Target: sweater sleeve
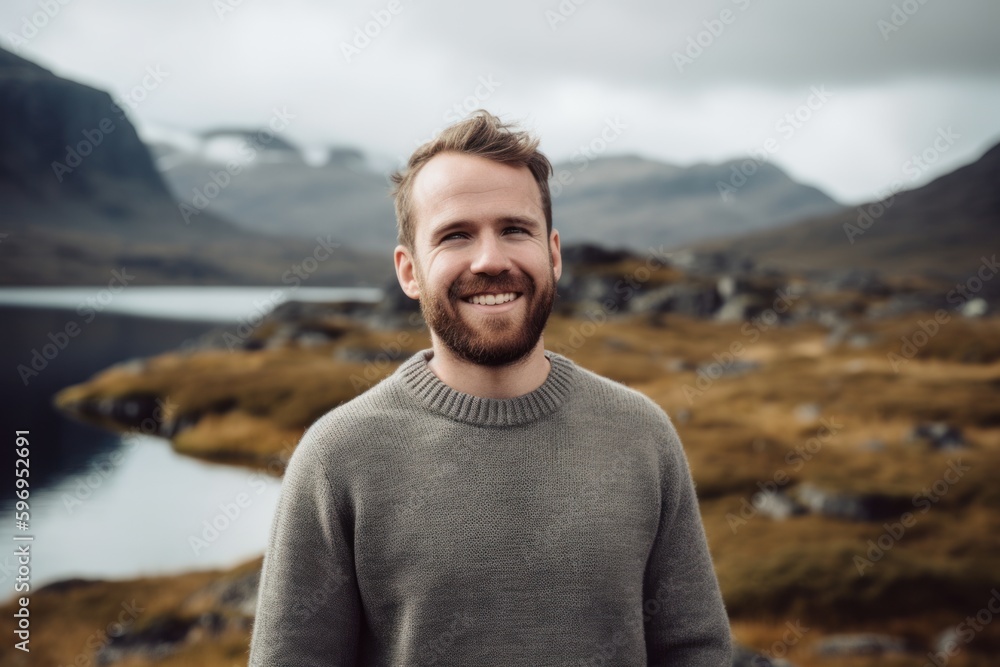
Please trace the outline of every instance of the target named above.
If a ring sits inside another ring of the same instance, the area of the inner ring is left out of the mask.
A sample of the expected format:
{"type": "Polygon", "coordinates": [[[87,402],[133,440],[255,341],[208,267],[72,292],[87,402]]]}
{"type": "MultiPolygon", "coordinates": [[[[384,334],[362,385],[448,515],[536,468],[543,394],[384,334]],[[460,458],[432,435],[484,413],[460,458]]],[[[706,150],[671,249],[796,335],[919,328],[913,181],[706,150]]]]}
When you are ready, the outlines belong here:
{"type": "Polygon", "coordinates": [[[732,660],[732,647],[729,622],[711,559],[688,463],[678,435],[667,417],[666,437],[660,446],[661,504],[658,530],[646,568],[644,580],[644,614],[647,619],[646,636],[648,666],[695,667],[728,667],[732,660]]]}
{"type": "Polygon", "coordinates": [[[261,573],[257,610],[252,632],[249,661],[250,667],[277,667],[283,665],[302,667],[352,667],[357,659],[362,612],[354,566],[352,521],[338,505],[336,493],[328,478],[325,463],[318,455],[315,430],[307,432],[290,459],[284,476],[261,573]]]}

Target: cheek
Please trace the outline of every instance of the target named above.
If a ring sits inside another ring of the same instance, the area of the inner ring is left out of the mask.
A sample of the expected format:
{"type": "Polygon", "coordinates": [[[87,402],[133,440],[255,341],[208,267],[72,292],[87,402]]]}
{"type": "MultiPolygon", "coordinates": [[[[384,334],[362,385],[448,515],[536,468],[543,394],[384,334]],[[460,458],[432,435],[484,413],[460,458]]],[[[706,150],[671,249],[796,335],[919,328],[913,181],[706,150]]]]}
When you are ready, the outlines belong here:
{"type": "Polygon", "coordinates": [[[547,254],[543,255],[543,256],[535,258],[531,265],[532,274],[536,277],[537,280],[549,280],[554,271],[554,267],[551,256],[547,254]]]}
{"type": "Polygon", "coordinates": [[[425,283],[430,290],[446,295],[448,291],[454,288],[460,274],[450,270],[445,266],[440,265],[429,267],[427,272],[424,275],[425,283]]]}

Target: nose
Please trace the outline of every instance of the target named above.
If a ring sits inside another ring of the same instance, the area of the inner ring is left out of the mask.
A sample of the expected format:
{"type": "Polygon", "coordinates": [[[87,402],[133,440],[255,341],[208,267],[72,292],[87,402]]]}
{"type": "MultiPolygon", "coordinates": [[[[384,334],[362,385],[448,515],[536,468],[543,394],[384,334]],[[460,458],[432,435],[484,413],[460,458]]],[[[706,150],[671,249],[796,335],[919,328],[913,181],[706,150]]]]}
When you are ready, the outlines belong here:
{"type": "Polygon", "coordinates": [[[512,263],[500,237],[494,234],[482,234],[476,244],[470,270],[474,273],[482,273],[493,275],[512,269],[512,263]]]}

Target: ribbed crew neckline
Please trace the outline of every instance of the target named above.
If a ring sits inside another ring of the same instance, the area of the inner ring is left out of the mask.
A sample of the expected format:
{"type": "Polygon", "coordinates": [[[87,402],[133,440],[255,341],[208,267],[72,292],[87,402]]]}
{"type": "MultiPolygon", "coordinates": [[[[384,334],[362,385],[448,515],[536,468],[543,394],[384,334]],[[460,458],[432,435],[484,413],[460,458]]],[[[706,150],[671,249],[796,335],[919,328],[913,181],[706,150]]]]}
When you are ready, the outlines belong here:
{"type": "Polygon", "coordinates": [[[572,388],[575,372],[573,362],[564,356],[547,349],[543,353],[552,365],[543,384],[527,394],[511,398],[502,399],[479,397],[456,390],[439,379],[427,364],[433,355],[433,348],[427,348],[416,353],[402,363],[396,372],[400,375],[406,388],[429,408],[454,420],[480,426],[512,426],[528,423],[553,413],[560,408],[572,388]]]}

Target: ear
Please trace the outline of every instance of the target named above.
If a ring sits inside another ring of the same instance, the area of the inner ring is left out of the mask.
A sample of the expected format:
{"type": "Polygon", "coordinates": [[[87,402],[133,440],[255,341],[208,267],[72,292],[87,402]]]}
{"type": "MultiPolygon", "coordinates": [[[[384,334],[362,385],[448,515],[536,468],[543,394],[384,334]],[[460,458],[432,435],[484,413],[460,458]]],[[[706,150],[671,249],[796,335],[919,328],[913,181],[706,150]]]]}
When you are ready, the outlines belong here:
{"type": "Polygon", "coordinates": [[[562,267],[559,232],[553,228],[550,237],[550,247],[551,259],[555,280],[557,283],[561,275],[562,271],[562,267]]]}
{"type": "Polygon", "coordinates": [[[397,279],[404,293],[412,299],[418,300],[420,296],[420,291],[418,282],[416,279],[416,269],[409,251],[404,245],[397,245],[394,251],[394,262],[397,279]]]}

